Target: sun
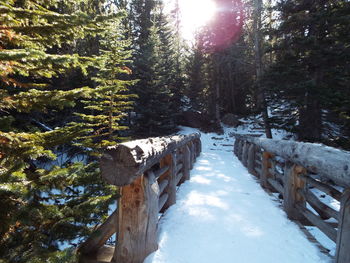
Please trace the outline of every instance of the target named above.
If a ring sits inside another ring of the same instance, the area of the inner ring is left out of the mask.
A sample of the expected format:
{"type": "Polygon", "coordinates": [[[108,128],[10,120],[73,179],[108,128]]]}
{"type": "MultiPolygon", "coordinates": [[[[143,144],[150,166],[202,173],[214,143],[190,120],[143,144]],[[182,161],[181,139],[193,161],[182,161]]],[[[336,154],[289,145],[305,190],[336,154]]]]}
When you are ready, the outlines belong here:
{"type": "Polygon", "coordinates": [[[203,26],[213,18],[216,11],[216,3],[212,0],[179,0],[179,3],[181,15],[181,29],[183,38],[188,41],[193,41],[195,36],[196,31],[203,26]]]}

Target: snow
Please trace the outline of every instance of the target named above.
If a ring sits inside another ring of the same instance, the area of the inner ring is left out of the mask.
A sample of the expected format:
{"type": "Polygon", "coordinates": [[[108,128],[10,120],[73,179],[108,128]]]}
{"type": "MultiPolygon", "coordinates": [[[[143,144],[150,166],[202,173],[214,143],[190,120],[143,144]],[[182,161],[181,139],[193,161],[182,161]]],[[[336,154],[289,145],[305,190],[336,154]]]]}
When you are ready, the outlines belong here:
{"type": "MultiPolygon", "coordinates": [[[[311,263],[330,262],[329,258],[319,252],[318,248],[308,241],[296,224],[287,219],[286,215],[274,197],[266,193],[232,153],[234,138],[229,134],[247,131],[247,127],[235,129],[225,128],[225,135],[209,134],[202,134],[202,153],[198,158],[191,173],[191,179],[180,186],[177,195],[177,203],[168,209],[160,220],[159,243],[159,249],[148,257],[144,263],[185,263],[228,262],[291,263],[306,262],[311,263]]],[[[186,134],[195,132],[197,130],[183,127],[181,133],[186,134]]],[[[284,134],[277,133],[281,138],[284,134]]]]}

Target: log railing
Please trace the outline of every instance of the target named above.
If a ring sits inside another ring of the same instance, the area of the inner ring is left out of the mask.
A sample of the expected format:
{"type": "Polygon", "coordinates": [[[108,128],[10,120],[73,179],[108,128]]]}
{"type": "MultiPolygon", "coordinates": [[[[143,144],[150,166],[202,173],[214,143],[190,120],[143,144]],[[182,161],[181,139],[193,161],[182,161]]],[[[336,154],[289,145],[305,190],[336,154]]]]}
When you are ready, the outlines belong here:
{"type": "Polygon", "coordinates": [[[200,134],[184,135],[138,140],[120,144],[107,150],[100,161],[102,176],[109,184],[119,186],[121,196],[118,200],[117,210],[102,224],[91,235],[79,248],[82,262],[103,262],[103,256],[99,255],[106,250],[105,243],[113,234],[117,232],[116,245],[113,252],[112,262],[123,263],[141,263],[151,253],[157,250],[157,227],[160,214],[176,202],[176,196],[177,186],[190,178],[190,171],[201,150],[200,134]]]}
{"type": "MultiPolygon", "coordinates": [[[[261,186],[269,191],[278,193],[283,202],[283,207],[289,218],[296,221],[304,232],[308,230],[302,225],[315,226],[336,243],[335,263],[350,263],[350,257],[350,152],[343,151],[322,145],[282,140],[275,140],[248,136],[236,135],[236,140],[234,146],[234,153],[247,168],[249,172],[259,178],[261,186]],[[314,189],[324,192],[324,196],[329,196],[341,205],[339,210],[330,207],[314,193],[314,189]]],[[[323,252],[328,251],[318,243],[323,252]]],[[[312,240],[310,233],[306,233],[312,240]]]]}

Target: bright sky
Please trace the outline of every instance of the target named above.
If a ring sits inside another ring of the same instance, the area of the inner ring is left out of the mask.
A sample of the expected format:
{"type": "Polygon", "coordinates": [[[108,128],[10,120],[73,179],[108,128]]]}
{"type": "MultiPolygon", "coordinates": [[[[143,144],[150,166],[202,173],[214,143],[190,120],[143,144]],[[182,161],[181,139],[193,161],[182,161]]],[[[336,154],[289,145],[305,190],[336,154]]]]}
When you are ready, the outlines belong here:
{"type": "MultiPolygon", "coordinates": [[[[215,12],[215,8],[216,6],[213,0],[179,0],[180,9],[181,15],[181,27],[182,35],[185,40],[192,42],[194,39],[195,32],[202,26],[206,24],[213,16],[215,12]]],[[[167,8],[172,8],[176,0],[165,0],[164,2],[168,5],[167,8]]]]}

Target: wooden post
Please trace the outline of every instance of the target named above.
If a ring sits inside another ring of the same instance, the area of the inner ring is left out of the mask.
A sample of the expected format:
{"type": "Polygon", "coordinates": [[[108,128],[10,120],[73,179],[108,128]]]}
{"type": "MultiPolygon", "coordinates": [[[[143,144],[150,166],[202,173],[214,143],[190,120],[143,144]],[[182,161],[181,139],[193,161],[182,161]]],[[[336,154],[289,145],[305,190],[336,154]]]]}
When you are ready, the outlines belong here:
{"type": "Polygon", "coordinates": [[[118,220],[118,210],[115,210],[109,218],[94,231],[88,238],[84,243],[82,243],[78,249],[80,253],[92,255],[93,254],[98,253],[98,251],[106,242],[113,234],[117,232],[118,220]]]}
{"type": "Polygon", "coordinates": [[[247,167],[248,155],[249,142],[245,141],[243,145],[242,156],[242,164],[246,167],[247,167]]]}
{"type": "Polygon", "coordinates": [[[194,141],[196,141],[197,148],[196,146],[197,152],[197,157],[201,155],[200,154],[202,150],[201,140],[199,139],[194,141]]]}
{"type": "Polygon", "coordinates": [[[270,159],[274,156],[271,153],[264,151],[262,155],[262,173],[260,177],[260,183],[262,187],[267,189],[271,189],[271,188],[268,182],[268,178],[270,178],[272,177],[268,169],[272,167],[271,161],[270,159]]]}
{"type": "Polygon", "coordinates": [[[183,171],[184,177],[183,175],[184,180],[189,180],[190,178],[190,169],[191,165],[190,164],[190,151],[188,146],[186,144],[183,148],[183,162],[184,168],[183,166],[183,171]]]}
{"type": "Polygon", "coordinates": [[[306,169],[300,166],[288,162],[285,164],[284,177],[284,192],[283,199],[284,197],[283,205],[289,219],[294,220],[298,220],[302,221],[306,219],[296,207],[297,202],[299,206],[306,207],[306,202],[304,197],[300,194],[299,194],[297,190],[300,189],[304,191],[306,189],[306,185],[305,181],[299,176],[306,174],[306,169]]]}
{"type": "Polygon", "coordinates": [[[234,155],[238,156],[238,150],[239,140],[241,139],[237,138],[235,140],[233,152],[234,152],[234,155]]]}
{"type": "Polygon", "coordinates": [[[197,145],[195,141],[192,141],[192,145],[193,149],[192,147],[193,155],[193,163],[195,163],[197,156],[197,145]]]}
{"type": "Polygon", "coordinates": [[[118,216],[117,239],[117,245],[114,254],[114,258],[116,262],[131,263],[142,263],[147,256],[158,249],[157,238],[158,207],[159,191],[158,184],[153,173],[151,173],[147,176],[143,175],[137,178],[134,182],[127,186],[121,187],[121,197],[118,203],[118,216]]]}
{"type": "Polygon", "coordinates": [[[188,145],[190,152],[190,168],[192,171],[194,162],[194,158],[193,155],[194,157],[193,146],[193,142],[191,141],[188,145]]]}
{"type": "Polygon", "coordinates": [[[238,146],[237,152],[237,156],[240,161],[242,160],[242,156],[244,141],[242,140],[240,140],[238,146]]]}
{"type": "Polygon", "coordinates": [[[350,249],[349,251],[350,243],[350,189],[348,188],[344,193],[341,199],[341,207],[340,212],[338,232],[337,238],[337,242],[336,258],[335,262],[338,263],[349,263],[350,261],[350,249]]]}
{"type": "Polygon", "coordinates": [[[251,144],[248,149],[247,162],[247,164],[248,172],[253,175],[257,176],[256,172],[255,171],[255,145],[253,144],[251,144]]]}
{"type": "Polygon", "coordinates": [[[173,153],[168,155],[164,158],[161,160],[160,165],[161,168],[165,166],[169,166],[170,167],[168,171],[164,174],[162,178],[166,179],[169,182],[167,187],[164,192],[168,195],[168,199],[160,212],[164,212],[167,208],[176,203],[176,175],[176,156],[174,151],[173,153]]]}

